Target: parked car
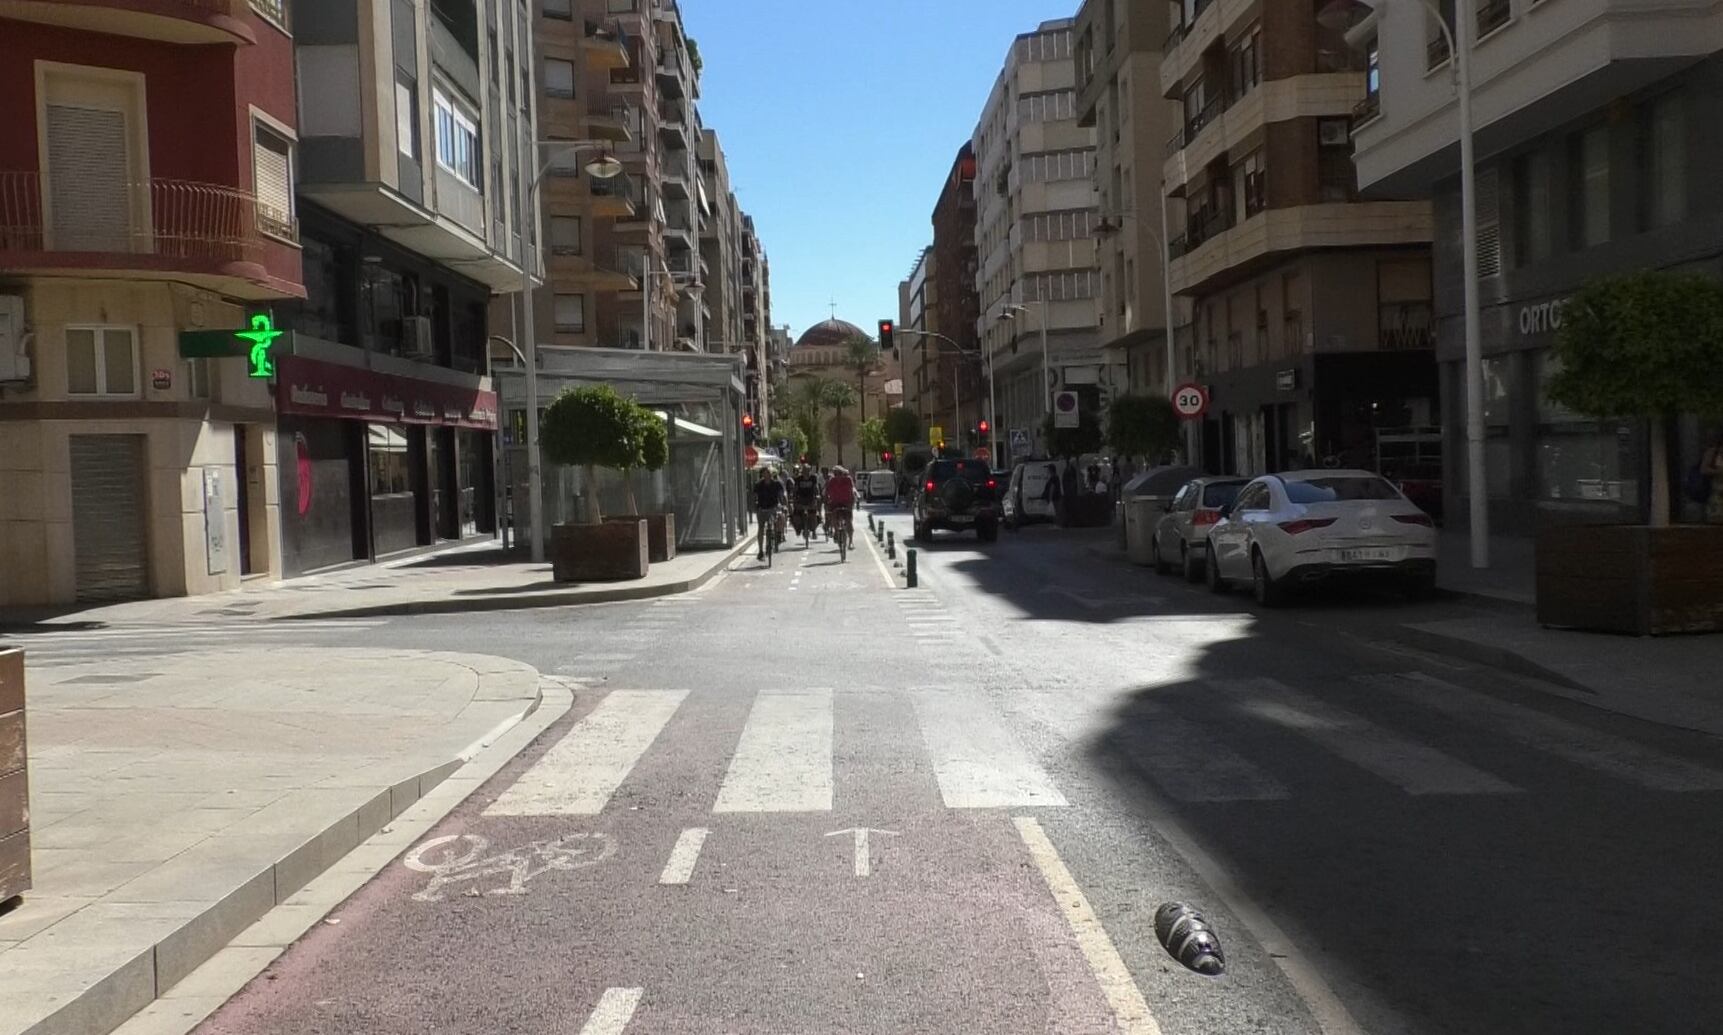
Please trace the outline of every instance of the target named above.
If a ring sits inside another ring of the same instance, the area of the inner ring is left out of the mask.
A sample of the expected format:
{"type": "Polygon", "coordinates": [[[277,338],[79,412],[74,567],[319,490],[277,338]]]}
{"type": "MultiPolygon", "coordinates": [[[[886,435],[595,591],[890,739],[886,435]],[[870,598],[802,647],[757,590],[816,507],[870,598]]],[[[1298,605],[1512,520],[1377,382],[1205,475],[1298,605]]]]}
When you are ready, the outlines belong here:
{"type": "Polygon", "coordinates": [[[997,538],[999,526],[998,484],[986,462],[972,459],[939,459],[929,463],[921,473],[912,503],[914,538],[920,542],[930,541],[933,530],[944,529],[960,531],[973,529],[981,542],[991,542],[997,538]]]}
{"type": "Polygon", "coordinates": [[[858,487],[865,501],[870,502],[881,499],[895,499],[897,492],[897,476],[893,471],[881,469],[864,473],[860,479],[858,487]]]}
{"type": "Polygon", "coordinates": [[[1056,516],[1056,508],[1048,483],[1058,477],[1057,463],[1050,460],[1028,460],[1019,463],[1013,468],[1000,504],[1002,517],[1007,527],[1016,528],[1032,521],[1053,521],[1056,516]]]}
{"type": "Polygon", "coordinates": [[[1267,607],[1281,603],[1289,586],[1342,577],[1395,581],[1417,597],[1434,592],[1436,575],[1436,535],[1432,519],[1382,476],[1363,470],[1310,470],[1257,477],[1245,486],[1209,532],[1207,583],[1214,592],[1224,592],[1231,583],[1249,581],[1258,602],[1267,607]]]}
{"type": "Polygon", "coordinates": [[[1206,564],[1209,534],[1220,520],[1223,509],[1233,502],[1248,480],[1240,477],[1204,477],[1189,481],[1168,503],[1157,523],[1150,544],[1152,562],[1156,571],[1165,575],[1178,568],[1189,582],[1200,581],[1206,564]]]}

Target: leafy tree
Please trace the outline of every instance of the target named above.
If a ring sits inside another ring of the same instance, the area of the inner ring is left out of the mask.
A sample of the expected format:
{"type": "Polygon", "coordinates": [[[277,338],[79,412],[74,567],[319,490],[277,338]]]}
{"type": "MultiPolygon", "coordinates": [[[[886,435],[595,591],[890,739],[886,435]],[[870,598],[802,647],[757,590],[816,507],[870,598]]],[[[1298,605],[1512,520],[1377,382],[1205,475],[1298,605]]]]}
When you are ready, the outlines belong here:
{"type": "Polygon", "coordinates": [[[846,407],[857,404],[858,398],[853,388],[845,383],[833,380],[823,380],[821,384],[820,394],[822,403],[834,411],[835,419],[833,423],[837,449],[837,464],[841,466],[844,462],[844,430],[843,411],[846,407]]]}
{"type": "Polygon", "coordinates": [[[1723,284],[1699,274],[1646,271],[1594,280],[1575,293],[1566,304],[1552,357],[1558,365],[1545,390],[1553,401],[1597,418],[1647,418],[1651,444],[1651,525],[1662,527],[1670,522],[1667,425],[1678,414],[1723,415],[1723,284]]]}
{"type": "Polygon", "coordinates": [[[860,422],[858,436],[860,446],[864,453],[863,463],[865,463],[865,454],[872,454],[878,456],[890,450],[893,444],[886,432],[886,422],[884,418],[874,417],[860,422]]]}
{"type": "Polygon", "coordinates": [[[788,439],[791,447],[789,455],[784,458],[787,463],[793,463],[800,457],[808,454],[809,441],[806,434],[799,425],[792,421],[785,425],[784,437],[788,439]]]}
{"type": "Polygon", "coordinates": [[[1076,457],[1086,454],[1099,452],[1104,444],[1104,438],[1099,418],[1094,407],[1086,405],[1079,408],[1079,425],[1075,428],[1055,428],[1053,414],[1047,415],[1043,423],[1043,434],[1049,448],[1049,455],[1056,457],[1076,457]]]}
{"type": "Polygon", "coordinates": [[[887,443],[894,445],[900,443],[906,445],[919,442],[922,435],[922,423],[920,417],[911,410],[900,406],[888,411],[884,419],[884,429],[887,443]]]}
{"type": "MultiPolygon", "coordinates": [[[[637,415],[637,433],[640,446],[640,461],[637,469],[648,471],[660,471],[670,460],[667,419],[647,407],[635,404],[637,415]]],[[[625,491],[630,512],[638,514],[639,510],[632,481],[625,478],[625,491]]]]}
{"type": "Polygon", "coordinates": [[[796,381],[790,386],[788,410],[791,427],[798,432],[801,445],[797,455],[806,455],[817,464],[822,454],[825,441],[825,431],[822,418],[825,407],[826,380],[818,378],[796,381]]]}
{"type": "Polygon", "coordinates": [[[866,383],[866,376],[877,368],[879,361],[878,350],[874,342],[864,337],[852,337],[846,341],[845,345],[848,364],[857,374],[857,397],[862,411],[859,415],[865,419],[866,383]]]}
{"type": "Polygon", "coordinates": [[[1106,443],[1117,455],[1154,460],[1176,448],[1180,438],[1180,421],[1169,399],[1156,395],[1127,394],[1115,398],[1109,406],[1106,424],[1106,443]]]}
{"type": "Polygon", "coordinates": [[[644,433],[640,407],[607,384],[564,389],[545,411],[540,436],[544,456],[553,463],[581,467],[585,473],[588,522],[597,523],[602,519],[597,490],[597,467],[609,468],[624,474],[644,464],[644,433]]]}

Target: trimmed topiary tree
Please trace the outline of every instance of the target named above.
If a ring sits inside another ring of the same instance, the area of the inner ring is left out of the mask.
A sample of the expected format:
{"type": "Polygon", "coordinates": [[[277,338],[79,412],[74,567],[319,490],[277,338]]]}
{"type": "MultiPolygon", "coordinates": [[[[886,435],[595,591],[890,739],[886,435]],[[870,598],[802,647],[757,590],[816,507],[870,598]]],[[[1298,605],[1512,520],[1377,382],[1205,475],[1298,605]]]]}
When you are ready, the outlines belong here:
{"type": "Polygon", "coordinates": [[[900,406],[887,411],[884,420],[884,431],[887,443],[894,447],[899,444],[907,446],[919,443],[922,437],[922,422],[919,416],[907,408],[900,406]]]}
{"type": "Polygon", "coordinates": [[[1651,449],[1651,526],[1669,525],[1671,494],[1669,484],[1667,426],[1679,414],[1723,415],[1723,283],[1699,274],[1647,271],[1592,281],[1575,293],[1566,304],[1552,355],[1559,365],[1545,389],[1552,400],[1579,412],[1602,419],[1647,418],[1651,449]]]}
{"type": "Polygon", "coordinates": [[[597,490],[597,468],[608,468],[624,474],[642,465],[643,423],[639,406],[606,384],[566,389],[548,406],[541,423],[541,441],[545,457],[554,463],[581,467],[586,475],[587,519],[590,524],[601,523],[602,516],[597,490]]]}
{"type": "Polygon", "coordinates": [[[1044,419],[1042,428],[1044,439],[1048,444],[1049,456],[1073,458],[1100,451],[1105,442],[1099,418],[1094,406],[1082,406],[1079,410],[1077,428],[1055,428],[1055,417],[1049,413],[1044,419]]]}

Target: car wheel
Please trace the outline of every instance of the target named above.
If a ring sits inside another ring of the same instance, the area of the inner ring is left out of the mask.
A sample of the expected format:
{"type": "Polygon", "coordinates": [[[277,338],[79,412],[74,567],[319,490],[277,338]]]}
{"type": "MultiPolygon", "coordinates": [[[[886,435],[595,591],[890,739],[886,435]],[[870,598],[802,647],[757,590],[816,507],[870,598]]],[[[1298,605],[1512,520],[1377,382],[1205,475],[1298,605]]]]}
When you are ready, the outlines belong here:
{"type": "Polygon", "coordinates": [[[1203,556],[1198,550],[1191,547],[1187,544],[1181,544],[1180,559],[1184,577],[1188,583],[1196,583],[1202,580],[1205,563],[1203,556]]]}
{"type": "Polygon", "coordinates": [[[1171,566],[1162,553],[1159,535],[1155,534],[1151,539],[1151,560],[1154,571],[1158,574],[1165,575],[1171,573],[1171,566]]]}
{"type": "Polygon", "coordinates": [[[1259,550],[1252,552],[1253,594],[1257,603],[1265,607],[1279,607],[1284,601],[1284,587],[1273,579],[1259,550]]]}
{"type": "Polygon", "coordinates": [[[996,541],[998,537],[999,527],[997,521],[983,521],[976,524],[976,531],[978,542],[989,543],[996,541]]]}
{"type": "Polygon", "coordinates": [[[1227,592],[1228,586],[1227,581],[1221,576],[1218,563],[1211,557],[1204,566],[1204,571],[1207,585],[1210,591],[1218,594],[1227,592]]]}

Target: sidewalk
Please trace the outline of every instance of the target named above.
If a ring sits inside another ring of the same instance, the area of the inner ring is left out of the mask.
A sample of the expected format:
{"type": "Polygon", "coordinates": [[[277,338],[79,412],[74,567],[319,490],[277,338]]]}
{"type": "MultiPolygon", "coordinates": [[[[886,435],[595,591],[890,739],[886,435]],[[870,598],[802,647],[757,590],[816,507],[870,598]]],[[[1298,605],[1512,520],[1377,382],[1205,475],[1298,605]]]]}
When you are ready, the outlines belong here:
{"type": "Polygon", "coordinates": [[[1535,604],[1535,540],[1524,537],[1493,535],[1489,542],[1490,567],[1475,570],[1470,563],[1470,539],[1464,531],[1445,530],[1438,532],[1438,585],[1449,592],[1490,600],[1505,601],[1530,607],[1535,604]]]}
{"type": "Polygon", "coordinates": [[[374,616],[539,608],[644,599],[690,591],[704,585],[753,542],[748,539],[735,548],[681,553],[670,561],[652,564],[647,578],[624,582],[560,583],[553,580],[551,564],[523,562],[491,543],[459,547],[406,559],[282,581],[251,583],[235,591],[201,596],[147,600],[67,611],[0,609],[0,626],[34,624],[106,624],[197,622],[226,617],[275,619],[374,616]]]}
{"type": "Polygon", "coordinates": [[[483,656],[379,649],[308,649],[297,652],[240,651],[89,663],[27,670],[27,702],[35,887],[0,923],[0,1035],[102,1035],[150,1002],[393,819],[536,708],[541,699],[539,673],[517,662],[483,656]]]}

